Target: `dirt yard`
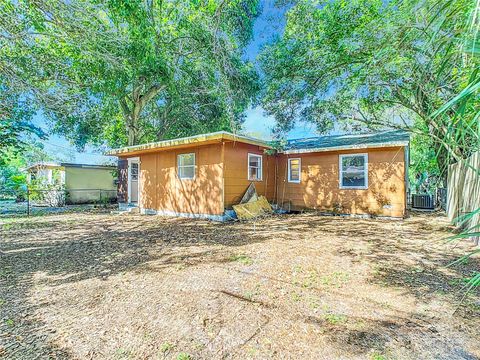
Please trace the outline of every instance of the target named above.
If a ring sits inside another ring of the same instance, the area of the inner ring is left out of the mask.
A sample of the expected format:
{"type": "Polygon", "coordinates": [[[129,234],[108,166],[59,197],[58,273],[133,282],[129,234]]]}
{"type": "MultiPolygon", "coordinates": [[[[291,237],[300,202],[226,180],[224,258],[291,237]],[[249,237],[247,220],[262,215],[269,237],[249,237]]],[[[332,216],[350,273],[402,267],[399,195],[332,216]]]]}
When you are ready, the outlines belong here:
{"type": "Polygon", "coordinates": [[[443,217],[419,215],[403,221],[395,221],[316,216],[312,214],[279,216],[252,223],[219,224],[206,221],[143,216],[81,213],[45,216],[28,219],[0,219],[0,357],[15,359],[164,359],[283,358],[306,359],[480,359],[480,304],[478,292],[468,295],[460,306],[466,280],[480,265],[478,257],[452,269],[444,266],[472,248],[469,242],[452,247],[441,240],[451,231],[443,217]]]}

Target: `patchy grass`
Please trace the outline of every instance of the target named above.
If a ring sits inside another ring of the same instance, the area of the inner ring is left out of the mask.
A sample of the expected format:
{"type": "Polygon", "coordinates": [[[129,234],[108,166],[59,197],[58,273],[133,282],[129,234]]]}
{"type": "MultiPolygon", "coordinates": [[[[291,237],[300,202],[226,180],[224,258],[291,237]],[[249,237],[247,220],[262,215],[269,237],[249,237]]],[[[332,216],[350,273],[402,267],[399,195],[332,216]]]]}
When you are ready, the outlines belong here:
{"type": "Polygon", "coordinates": [[[333,325],[341,324],[346,322],[347,321],[347,317],[343,315],[328,313],[330,314],[325,314],[324,317],[327,322],[333,325]]]}
{"type": "Polygon", "coordinates": [[[184,353],[179,353],[177,356],[177,360],[191,360],[192,358],[190,354],[184,353]]]}
{"type": "Polygon", "coordinates": [[[170,351],[174,348],[174,345],[170,343],[166,342],[161,345],[160,350],[162,353],[166,353],[170,351]]]}
{"type": "Polygon", "coordinates": [[[248,256],[244,254],[237,254],[239,255],[234,255],[230,256],[229,260],[231,261],[238,262],[245,265],[249,265],[253,264],[253,260],[248,256]]]}
{"type": "Polygon", "coordinates": [[[272,217],[257,221],[255,225],[249,222],[222,224],[205,221],[132,215],[124,216],[88,212],[19,219],[0,219],[0,332],[1,336],[0,357],[13,358],[84,358],[131,359],[146,358],[172,359],[271,358],[327,358],[384,360],[389,359],[479,359],[480,303],[477,292],[468,295],[460,307],[465,282],[479,266],[478,256],[454,267],[445,267],[472,247],[467,241],[454,248],[442,242],[450,229],[444,217],[421,215],[402,221],[324,217],[308,214],[272,217]]]}

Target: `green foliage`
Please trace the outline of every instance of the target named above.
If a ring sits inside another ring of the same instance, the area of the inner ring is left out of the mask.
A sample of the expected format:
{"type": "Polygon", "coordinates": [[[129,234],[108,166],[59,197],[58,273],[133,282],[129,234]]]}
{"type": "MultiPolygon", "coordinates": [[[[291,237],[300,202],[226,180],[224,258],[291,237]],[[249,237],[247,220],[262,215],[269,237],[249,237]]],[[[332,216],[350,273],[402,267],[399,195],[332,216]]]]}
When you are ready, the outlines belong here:
{"type": "Polygon", "coordinates": [[[166,342],[161,345],[160,350],[162,353],[166,353],[173,349],[174,347],[174,345],[168,342],[166,342]]]}
{"type": "Polygon", "coordinates": [[[182,352],[177,355],[177,360],[190,360],[192,359],[191,355],[190,355],[186,353],[182,352]]]}
{"type": "Polygon", "coordinates": [[[325,320],[331,324],[334,325],[336,325],[344,323],[347,321],[347,316],[339,314],[329,313],[328,313],[324,315],[325,320]]]}
{"type": "Polygon", "coordinates": [[[12,88],[4,76],[0,72],[0,166],[4,165],[8,157],[14,155],[24,149],[27,143],[25,136],[30,134],[44,138],[45,134],[37,127],[32,124],[31,121],[34,110],[28,102],[26,98],[12,88]]]}
{"type": "MultiPolygon", "coordinates": [[[[452,147],[449,140],[453,138],[451,118],[453,110],[441,112],[435,118],[430,115],[444,103],[453,97],[469,76],[469,71],[479,63],[458,51],[458,44],[469,36],[461,31],[462,25],[475,9],[475,2],[464,0],[451,1],[452,6],[445,8],[436,0],[420,2],[415,1],[349,0],[328,1],[302,0],[296,2],[288,12],[285,33],[264,49],[260,57],[266,85],[262,99],[262,103],[267,112],[276,117],[278,134],[291,129],[298,120],[314,123],[321,134],[338,127],[348,131],[385,128],[405,128],[416,134],[423,135],[431,139],[427,145],[433,149],[440,171],[444,171],[451,159],[459,159],[471,152],[468,138],[460,146],[452,147]]],[[[478,129],[478,125],[470,121],[469,126],[478,129]]],[[[425,149],[413,154],[426,155],[425,149]]]]}
{"type": "MultiPolygon", "coordinates": [[[[455,93],[430,114],[433,119],[448,117],[449,121],[448,135],[442,139],[449,151],[454,152],[458,149],[469,149],[470,151],[464,154],[463,158],[456,158],[459,162],[467,161],[467,157],[470,153],[480,150],[480,133],[479,129],[480,109],[478,99],[478,90],[480,86],[480,61],[479,54],[480,42],[478,38],[480,27],[480,21],[475,13],[467,12],[465,8],[460,6],[458,1],[449,0],[442,6],[441,10],[430,14],[431,23],[439,22],[436,33],[443,33],[446,24],[458,13],[463,14],[463,21],[459,21],[457,25],[457,31],[463,35],[462,40],[454,50],[462,56],[462,60],[455,64],[454,70],[459,73],[462,80],[455,88],[455,93]]],[[[459,234],[450,237],[449,241],[459,241],[467,238],[480,236],[479,228],[480,224],[473,221],[480,212],[480,207],[460,216],[455,221],[462,230],[459,234]]],[[[476,271],[467,281],[467,294],[480,286],[480,273],[476,271]]],[[[471,257],[479,253],[478,249],[467,254],[454,262],[449,266],[460,264],[466,261],[471,257]]],[[[480,169],[472,169],[480,178],[480,169]]],[[[448,185],[456,187],[454,183],[448,185]]],[[[471,194],[464,194],[464,196],[471,196],[471,194]]]]}
{"type": "Polygon", "coordinates": [[[411,139],[410,148],[410,157],[411,159],[409,169],[409,181],[410,189],[415,193],[420,193],[433,191],[436,187],[444,187],[447,185],[442,182],[443,178],[438,165],[436,154],[432,139],[426,135],[422,134],[414,134],[411,139]]]}
{"type": "Polygon", "coordinates": [[[3,20],[0,29],[9,41],[0,39],[0,64],[6,66],[9,80],[23,84],[19,91],[29,94],[52,122],[55,131],[65,136],[79,147],[89,144],[117,146],[214,130],[235,128],[242,120],[242,112],[250,103],[258,89],[256,72],[253,66],[242,59],[242,48],[252,35],[252,25],[259,11],[258,0],[218,1],[110,1],[76,0],[65,2],[52,0],[26,1],[3,0],[0,10],[3,20]]]}
{"type": "Polygon", "coordinates": [[[52,160],[52,158],[43,150],[43,146],[31,136],[29,137],[25,137],[25,144],[21,147],[23,151],[19,152],[19,147],[11,146],[7,147],[3,152],[0,165],[0,188],[3,192],[8,193],[12,196],[16,196],[18,200],[23,200],[26,193],[26,175],[23,169],[27,167],[30,164],[37,162],[52,160]]]}
{"type": "Polygon", "coordinates": [[[234,255],[230,256],[230,261],[234,261],[239,262],[245,265],[249,265],[253,264],[253,260],[248,255],[242,254],[237,254],[239,255],[234,255]]]}

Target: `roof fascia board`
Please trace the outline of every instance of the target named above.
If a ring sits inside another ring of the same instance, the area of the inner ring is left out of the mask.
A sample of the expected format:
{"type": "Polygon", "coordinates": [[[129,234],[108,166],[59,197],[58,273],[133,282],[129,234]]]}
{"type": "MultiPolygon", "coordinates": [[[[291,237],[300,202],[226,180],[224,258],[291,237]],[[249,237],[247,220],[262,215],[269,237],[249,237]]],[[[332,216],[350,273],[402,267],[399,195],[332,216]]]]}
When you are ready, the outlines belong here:
{"type": "Polygon", "coordinates": [[[281,153],[288,154],[312,153],[317,152],[327,152],[332,151],[351,150],[359,149],[376,148],[393,147],[402,146],[408,146],[410,142],[406,141],[401,141],[397,142],[381,143],[374,144],[376,143],[364,144],[357,144],[342,146],[329,147],[325,147],[305,149],[295,149],[282,151],[281,153]]]}
{"type": "Polygon", "coordinates": [[[224,131],[198,135],[156,142],[139,145],[125,147],[111,150],[106,153],[108,155],[115,155],[119,156],[159,150],[163,150],[171,148],[184,147],[199,145],[206,142],[220,142],[224,140],[236,141],[269,148],[271,147],[267,143],[260,140],[241,135],[232,134],[224,131]]]}
{"type": "Polygon", "coordinates": [[[49,162],[38,162],[40,163],[35,163],[27,167],[23,168],[23,171],[27,171],[34,168],[61,168],[63,167],[61,163],[49,162]]]}
{"type": "Polygon", "coordinates": [[[84,164],[66,163],[61,163],[62,168],[63,167],[80,168],[99,169],[116,169],[116,165],[108,165],[88,164],[84,164]]]}

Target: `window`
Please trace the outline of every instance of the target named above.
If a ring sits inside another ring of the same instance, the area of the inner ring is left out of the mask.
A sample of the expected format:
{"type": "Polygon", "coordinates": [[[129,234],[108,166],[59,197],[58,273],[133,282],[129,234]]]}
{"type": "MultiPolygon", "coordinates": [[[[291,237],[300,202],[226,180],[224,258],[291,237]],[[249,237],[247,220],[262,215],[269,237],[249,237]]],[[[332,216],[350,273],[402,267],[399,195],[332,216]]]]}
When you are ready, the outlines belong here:
{"type": "Polygon", "coordinates": [[[248,180],[255,181],[261,181],[262,179],[262,157],[261,155],[253,154],[248,154],[248,180]]]}
{"type": "Polygon", "coordinates": [[[195,177],[195,153],[190,153],[186,154],[182,154],[178,155],[178,175],[180,179],[194,179],[195,177]]]}
{"type": "Polygon", "coordinates": [[[292,159],[288,159],[288,182],[296,183],[300,183],[301,177],[301,159],[299,158],[290,158],[292,159]]]}
{"type": "Polygon", "coordinates": [[[351,189],[368,189],[368,154],[353,154],[351,155],[339,155],[340,179],[340,188],[351,189]]]}
{"type": "Polygon", "coordinates": [[[138,163],[134,162],[132,162],[131,165],[131,174],[130,174],[132,182],[133,181],[137,181],[138,179],[138,172],[139,166],[138,168],[138,163]]]}

